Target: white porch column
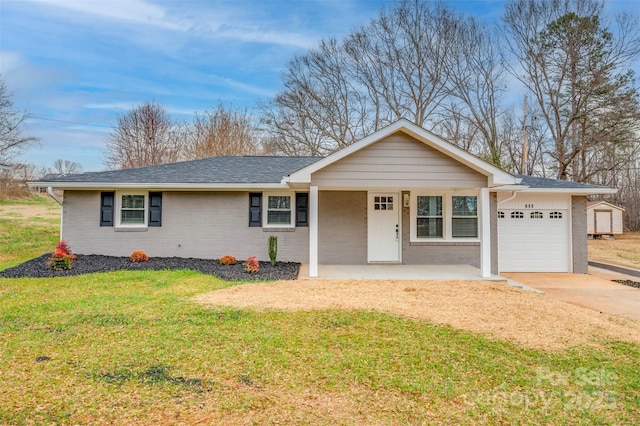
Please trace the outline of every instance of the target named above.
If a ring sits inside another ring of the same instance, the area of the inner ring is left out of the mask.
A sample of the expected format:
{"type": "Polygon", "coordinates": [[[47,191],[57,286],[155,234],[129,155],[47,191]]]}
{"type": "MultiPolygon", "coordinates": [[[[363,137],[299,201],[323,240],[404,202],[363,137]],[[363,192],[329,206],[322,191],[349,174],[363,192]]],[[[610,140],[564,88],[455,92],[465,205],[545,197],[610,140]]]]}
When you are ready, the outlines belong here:
{"type": "Polygon", "coordinates": [[[318,277],[318,186],[310,186],[309,199],[309,277],[313,278],[318,277]]]}
{"type": "Polygon", "coordinates": [[[490,226],[491,222],[490,213],[490,205],[489,188],[481,188],[480,191],[479,203],[480,215],[480,231],[481,259],[480,257],[481,265],[481,275],[483,278],[487,278],[491,277],[491,233],[490,226]]]}

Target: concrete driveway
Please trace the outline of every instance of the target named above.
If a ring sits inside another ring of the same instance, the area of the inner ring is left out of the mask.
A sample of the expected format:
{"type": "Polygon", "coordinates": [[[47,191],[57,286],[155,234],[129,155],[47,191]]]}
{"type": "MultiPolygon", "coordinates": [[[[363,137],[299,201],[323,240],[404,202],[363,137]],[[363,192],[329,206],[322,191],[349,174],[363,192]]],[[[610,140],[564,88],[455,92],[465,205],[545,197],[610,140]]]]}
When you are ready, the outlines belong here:
{"type": "Polygon", "coordinates": [[[502,276],[542,291],[548,296],[558,300],[598,311],[604,313],[640,321],[640,289],[613,282],[614,279],[627,279],[638,282],[640,278],[625,275],[599,268],[589,267],[589,274],[547,273],[503,273],[502,276]]]}

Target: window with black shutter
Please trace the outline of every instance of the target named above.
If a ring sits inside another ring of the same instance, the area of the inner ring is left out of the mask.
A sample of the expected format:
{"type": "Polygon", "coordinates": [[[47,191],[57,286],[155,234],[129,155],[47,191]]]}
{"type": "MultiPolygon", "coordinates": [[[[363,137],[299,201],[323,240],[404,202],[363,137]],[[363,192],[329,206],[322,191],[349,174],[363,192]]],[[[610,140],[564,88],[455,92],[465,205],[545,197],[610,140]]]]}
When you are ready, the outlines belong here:
{"type": "Polygon", "coordinates": [[[249,227],[262,227],[262,193],[249,193],[249,227]]]}
{"type": "Polygon", "coordinates": [[[296,227],[308,227],[308,199],[309,193],[296,193],[296,227]]]}
{"type": "Polygon", "coordinates": [[[149,210],[148,227],[161,227],[162,211],[162,192],[149,192],[149,210]]]}
{"type": "Polygon", "coordinates": [[[101,195],[100,223],[100,226],[114,226],[114,214],[115,192],[102,192],[101,195]]]}

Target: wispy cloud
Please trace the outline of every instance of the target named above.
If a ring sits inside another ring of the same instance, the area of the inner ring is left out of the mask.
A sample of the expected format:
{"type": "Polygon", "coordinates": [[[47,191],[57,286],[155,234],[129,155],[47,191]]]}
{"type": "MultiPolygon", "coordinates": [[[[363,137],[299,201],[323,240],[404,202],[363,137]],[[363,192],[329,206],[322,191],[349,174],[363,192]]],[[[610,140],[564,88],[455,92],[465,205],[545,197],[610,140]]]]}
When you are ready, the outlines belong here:
{"type": "Polygon", "coordinates": [[[138,104],[134,102],[106,102],[104,103],[89,103],[85,105],[85,108],[92,109],[123,111],[128,111],[138,104]]]}
{"type": "MultiPolygon", "coordinates": [[[[231,6],[227,4],[216,6],[216,14],[206,13],[199,15],[186,15],[180,11],[180,4],[172,9],[142,0],[111,1],[28,0],[28,1],[91,16],[98,19],[118,22],[125,25],[130,24],[141,25],[191,34],[191,35],[247,43],[270,44],[281,45],[307,49],[317,42],[317,38],[306,34],[277,30],[278,24],[274,22],[263,22],[259,24],[253,22],[245,16],[246,9],[241,5],[231,6]]],[[[66,19],[77,19],[74,15],[69,15],[66,19]]]]}
{"type": "Polygon", "coordinates": [[[274,92],[270,90],[266,90],[263,88],[254,86],[234,80],[230,78],[217,75],[211,73],[208,77],[212,83],[222,85],[245,92],[260,96],[269,97],[274,96],[274,92]]]}
{"type": "Polygon", "coordinates": [[[112,1],[89,1],[49,0],[28,0],[30,1],[86,14],[99,18],[107,19],[161,27],[174,30],[185,30],[186,28],[178,22],[171,20],[168,16],[167,11],[164,7],[141,0],[131,0],[114,2],[112,1]]]}
{"type": "Polygon", "coordinates": [[[221,29],[213,34],[219,37],[244,42],[283,45],[307,49],[318,43],[317,38],[304,35],[298,33],[282,32],[249,27],[239,27],[237,28],[221,29]]]}

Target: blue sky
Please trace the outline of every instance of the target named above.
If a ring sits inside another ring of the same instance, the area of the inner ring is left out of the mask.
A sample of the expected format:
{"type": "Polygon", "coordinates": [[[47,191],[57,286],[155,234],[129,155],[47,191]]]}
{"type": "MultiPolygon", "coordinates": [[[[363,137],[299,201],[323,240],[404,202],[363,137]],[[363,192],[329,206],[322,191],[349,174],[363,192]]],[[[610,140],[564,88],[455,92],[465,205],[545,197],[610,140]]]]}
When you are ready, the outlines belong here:
{"type": "MultiPolygon", "coordinates": [[[[252,109],[257,103],[273,96],[281,87],[280,76],[287,62],[296,54],[301,54],[327,36],[343,36],[356,26],[367,23],[388,0],[189,0],[180,1],[118,0],[0,0],[0,72],[13,96],[15,107],[35,116],[26,123],[25,132],[41,138],[41,143],[17,160],[50,167],[56,158],[80,162],[86,171],[103,170],[104,140],[119,116],[146,100],[154,100],[164,105],[173,117],[188,119],[195,112],[214,107],[219,102],[252,109]]],[[[491,19],[500,18],[503,6],[502,0],[450,1],[461,10],[491,19]]],[[[610,1],[610,10],[636,11],[638,7],[634,0],[610,1]]]]}

